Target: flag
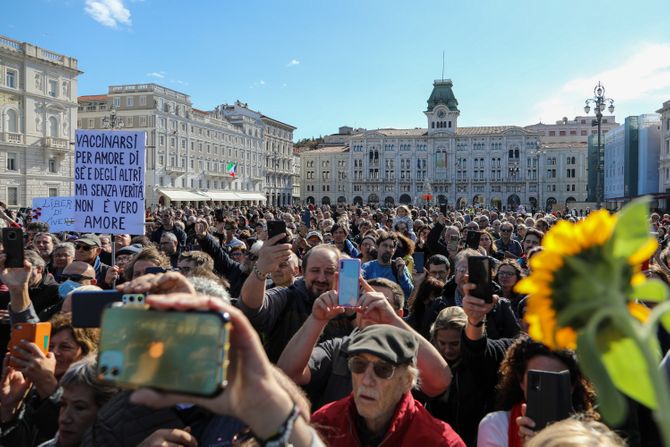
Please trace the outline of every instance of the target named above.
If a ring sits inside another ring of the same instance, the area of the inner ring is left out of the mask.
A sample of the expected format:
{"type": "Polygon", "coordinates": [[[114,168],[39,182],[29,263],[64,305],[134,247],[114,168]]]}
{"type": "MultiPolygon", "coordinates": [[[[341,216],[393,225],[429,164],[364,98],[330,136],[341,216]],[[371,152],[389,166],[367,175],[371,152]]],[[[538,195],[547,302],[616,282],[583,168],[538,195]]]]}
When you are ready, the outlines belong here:
{"type": "Polygon", "coordinates": [[[231,175],[233,177],[235,177],[235,172],[237,167],[237,163],[229,162],[227,165],[226,169],[227,173],[231,175]]]}

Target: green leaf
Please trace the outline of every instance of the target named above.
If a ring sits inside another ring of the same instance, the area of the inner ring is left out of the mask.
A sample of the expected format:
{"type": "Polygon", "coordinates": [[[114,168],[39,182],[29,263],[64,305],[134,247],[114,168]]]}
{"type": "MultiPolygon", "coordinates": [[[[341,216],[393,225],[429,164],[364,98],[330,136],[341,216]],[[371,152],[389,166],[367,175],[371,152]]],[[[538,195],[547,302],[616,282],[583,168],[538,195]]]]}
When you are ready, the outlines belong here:
{"type": "Polygon", "coordinates": [[[667,299],[668,291],[667,285],[660,280],[654,279],[649,279],[635,286],[632,292],[631,296],[633,299],[637,299],[645,301],[661,302],[667,299]]]}
{"type": "Polygon", "coordinates": [[[613,256],[617,258],[627,258],[632,255],[648,241],[649,237],[650,227],[648,219],[649,209],[649,197],[645,196],[631,202],[621,210],[615,226],[613,236],[613,256]]]}
{"type": "Polygon", "coordinates": [[[660,319],[661,322],[666,331],[670,332],[670,311],[666,311],[660,319]]]}
{"type": "Polygon", "coordinates": [[[598,348],[601,353],[601,358],[610,377],[616,388],[633,399],[652,409],[656,409],[657,403],[654,388],[650,379],[646,361],[639,345],[632,339],[624,336],[618,329],[611,325],[602,328],[597,335],[598,348]]]}
{"type": "Polygon", "coordinates": [[[616,426],[624,422],[628,408],[624,399],[620,392],[616,389],[606,369],[601,361],[601,356],[596,344],[593,334],[585,332],[578,335],[576,352],[581,369],[594,385],[596,389],[599,406],[598,410],[610,426],[616,426]]]}

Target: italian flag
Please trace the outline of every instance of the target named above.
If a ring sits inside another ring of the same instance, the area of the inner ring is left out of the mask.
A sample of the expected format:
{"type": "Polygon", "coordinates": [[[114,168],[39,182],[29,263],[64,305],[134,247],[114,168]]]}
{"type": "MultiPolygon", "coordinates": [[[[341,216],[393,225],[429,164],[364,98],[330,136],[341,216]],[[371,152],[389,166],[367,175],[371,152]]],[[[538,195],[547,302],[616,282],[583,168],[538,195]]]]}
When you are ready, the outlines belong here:
{"type": "Polygon", "coordinates": [[[235,177],[235,173],[237,166],[237,164],[232,162],[227,163],[226,172],[232,176],[233,177],[235,177]]]}

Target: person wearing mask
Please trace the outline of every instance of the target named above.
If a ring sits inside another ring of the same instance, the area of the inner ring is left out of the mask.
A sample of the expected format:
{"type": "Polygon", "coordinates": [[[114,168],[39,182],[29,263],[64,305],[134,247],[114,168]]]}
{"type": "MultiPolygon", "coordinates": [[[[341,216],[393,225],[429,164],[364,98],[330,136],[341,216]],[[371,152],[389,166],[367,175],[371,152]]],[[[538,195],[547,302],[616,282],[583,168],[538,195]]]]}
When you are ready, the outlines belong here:
{"type": "Polygon", "coordinates": [[[406,299],[410,296],[414,287],[412,283],[411,275],[404,261],[401,257],[394,259],[393,258],[398,245],[398,239],[395,233],[380,230],[377,242],[377,247],[378,255],[377,259],[366,263],[362,265],[362,275],[364,279],[381,278],[386,278],[399,284],[402,288],[405,294],[406,299]]]}
{"type": "Polygon", "coordinates": [[[99,237],[94,234],[83,234],[82,236],[75,240],[75,261],[85,262],[93,266],[96,273],[97,284],[104,288],[109,287],[105,282],[107,271],[110,267],[102,262],[99,256],[101,251],[101,243],[99,237]]]}
{"type": "Polygon", "coordinates": [[[329,446],[363,446],[384,444],[402,447],[419,445],[465,447],[463,441],[449,425],[432,417],[427,411],[412,395],[411,391],[416,385],[419,378],[417,364],[418,338],[411,332],[388,324],[374,324],[363,329],[353,336],[345,351],[349,358],[348,362],[352,383],[352,393],[348,396],[324,406],[313,414],[312,421],[329,446]]]}

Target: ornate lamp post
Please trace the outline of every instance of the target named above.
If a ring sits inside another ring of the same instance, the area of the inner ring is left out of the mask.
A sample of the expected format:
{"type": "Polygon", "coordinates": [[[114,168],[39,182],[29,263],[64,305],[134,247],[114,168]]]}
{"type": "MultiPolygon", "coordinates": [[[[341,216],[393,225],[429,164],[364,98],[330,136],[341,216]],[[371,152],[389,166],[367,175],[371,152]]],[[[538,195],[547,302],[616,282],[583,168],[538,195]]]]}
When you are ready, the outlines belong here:
{"type": "Polygon", "coordinates": [[[596,198],[597,206],[599,209],[604,198],[603,194],[604,186],[604,150],[601,145],[601,124],[604,111],[606,107],[611,115],[614,111],[614,100],[605,97],[605,88],[599,81],[594,90],[594,97],[585,100],[584,112],[588,115],[591,109],[590,104],[593,104],[596,119],[592,121],[592,126],[597,125],[597,145],[598,161],[596,175],[596,198]]]}
{"type": "Polygon", "coordinates": [[[109,116],[102,117],[102,124],[104,128],[114,130],[119,129],[124,127],[123,119],[116,114],[116,109],[112,108],[109,116]]]}

